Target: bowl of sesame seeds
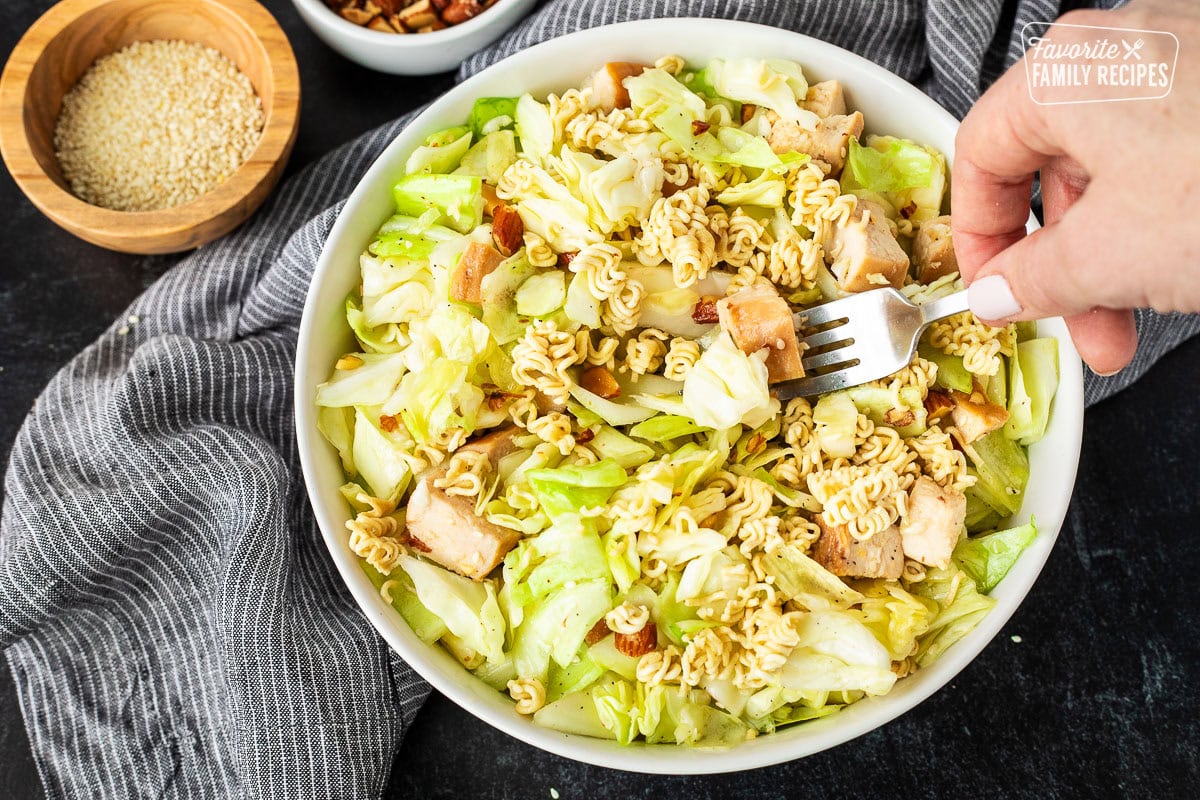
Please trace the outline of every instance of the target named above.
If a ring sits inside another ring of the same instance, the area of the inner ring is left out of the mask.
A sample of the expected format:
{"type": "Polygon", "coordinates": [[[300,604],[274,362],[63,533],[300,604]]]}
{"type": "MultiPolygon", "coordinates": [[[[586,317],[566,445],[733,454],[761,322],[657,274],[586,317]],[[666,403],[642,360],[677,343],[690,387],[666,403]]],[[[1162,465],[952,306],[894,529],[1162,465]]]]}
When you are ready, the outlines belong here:
{"type": "Polygon", "coordinates": [[[62,228],[101,247],[130,253],[176,253],[205,244],[237,227],[260,206],[277,183],[295,141],[299,117],[299,79],[294,55],[283,31],[271,15],[254,0],[62,0],[33,24],[11,53],[0,80],[0,152],[16,183],[36,207],[62,228]]]}

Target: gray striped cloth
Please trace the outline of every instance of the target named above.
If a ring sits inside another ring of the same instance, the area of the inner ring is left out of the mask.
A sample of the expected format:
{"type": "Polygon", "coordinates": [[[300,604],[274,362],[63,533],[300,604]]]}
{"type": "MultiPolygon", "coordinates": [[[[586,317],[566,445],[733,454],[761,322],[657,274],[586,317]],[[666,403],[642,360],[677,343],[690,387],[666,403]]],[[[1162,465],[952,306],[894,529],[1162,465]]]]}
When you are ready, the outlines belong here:
{"type": "MultiPolygon", "coordinates": [[[[148,290],[109,331],[62,370],[41,395],[16,441],[6,479],[0,546],[0,639],[15,677],[34,755],[49,797],[374,797],[382,793],[398,746],[429,689],[380,641],[341,584],[315,527],[299,474],[292,419],[291,372],[300,311],[311,272],[339,206],[369,164],[405,125],[410,114],[332,153],[284,186],[264,209],[236,233],[189,256],[148,290]]],[[[807,33],[858,52],[913,81],[961,117],[984,87],[1021,54],[1015,32],[1025,21],[1053,19],[1058,3],[1034,0],[1005,5],[999,0],[811,0],[804,3],[564,0],[548,4],[504,39],[462,66],[464,77],[536,42],[574,30],[628,19],[664,16],[709,16],[753,20],[807,33]]],[[[1143,347],[1135,366],[1113,379],[1088,379],[1090,402],[1123,388],[1163,353],[1200,328],[1197,318],[1141,316],[1143,347]]]]}

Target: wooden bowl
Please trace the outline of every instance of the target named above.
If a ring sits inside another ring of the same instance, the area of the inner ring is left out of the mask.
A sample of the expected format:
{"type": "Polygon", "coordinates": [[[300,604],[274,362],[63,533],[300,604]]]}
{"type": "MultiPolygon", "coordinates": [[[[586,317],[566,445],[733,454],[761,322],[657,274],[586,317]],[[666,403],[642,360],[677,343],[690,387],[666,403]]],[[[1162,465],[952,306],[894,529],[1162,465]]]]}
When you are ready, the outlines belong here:
{"type": "Polygon", "coordinates": [[[34,23],[15,47],[0,79],[0,152],[15,181],[34,205],[59,226],[90,242],[109,249],[142,254],[181,252],[209,242],[237,227],[261,205],[279,179],[294,143],[299,119],[300,88],[296,61],[286,36],[269,12],[252,0],[62,0],[34,23]],[[224,182],[195,200],[167,209],[145,212],[114,211],[89,204],[71,194],[56,157],[53,136],[63,97],[97,59],[135,42],[161,39],[194,41],[222,52],[249,78],[262,103],[265,119],[261,139],[249,159],[224,182]]]}

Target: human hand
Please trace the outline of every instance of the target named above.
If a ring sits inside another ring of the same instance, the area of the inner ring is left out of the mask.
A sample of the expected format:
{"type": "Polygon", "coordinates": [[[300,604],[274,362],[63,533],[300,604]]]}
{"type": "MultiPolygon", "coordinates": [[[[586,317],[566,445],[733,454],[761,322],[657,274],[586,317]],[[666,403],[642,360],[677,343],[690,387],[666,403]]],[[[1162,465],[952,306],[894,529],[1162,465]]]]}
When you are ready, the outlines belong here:
{"type": "MultiPolygon", "coordinates": [[[[1025,65],[1019,61],[984,94],[965,119],[957,135],[953,175],[953,234],[958,261],[975,315],[989,322],[1063,316],[1082,358],[1099,375],[1113,374],[1130,363],[1137,346],[1132,308],[1150,307],[1160,311],[1200,311],[1200,168],[1200,8],[1183,0],[1144,0],[1114,11],[1073,11],[1057,20],[1069,24],[1172,31],[1179,39],[1179,56],[1171,94],[1156,100],[1037,105],[1030,96],[1025,65]],[[1045,227],[1027,237],[1025,229],[1034,172],[1040,170],[1045,227]]],[[[1172,61],[1160,37],[1150,37],[1146,61],[1172,61]]]]}

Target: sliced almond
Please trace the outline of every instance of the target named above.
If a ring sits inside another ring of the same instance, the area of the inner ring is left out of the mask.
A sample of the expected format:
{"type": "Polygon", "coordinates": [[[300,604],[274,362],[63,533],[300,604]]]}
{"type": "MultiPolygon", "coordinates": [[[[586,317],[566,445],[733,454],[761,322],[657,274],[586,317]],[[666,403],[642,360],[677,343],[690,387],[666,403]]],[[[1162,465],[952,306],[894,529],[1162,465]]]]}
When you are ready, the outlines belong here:
{"type": "Polygon", "coordinates": [[[594,366],[585,370],[580,377],[580,386],[586,390],[605,399],[611,399],[619,396],[621,392],[620,387],[612,373],[605,366],[594,366]]]}
{"type": "Polygon", "coordinates": [[[352,23],[357,25],[364,26],[371,22],[374,16],[371,12],[362,9],[351,7],[345,7],[338,12],[343,18],[352,23]]]}
{"type": "Polygon", "coordinates": [[[415,30],[438,21],[437,15],[432,6],[430,0],[419,0],[400,11],[398,16],[405,26],[411,30],[415,30]]]}
{"type": "Polygon", "coordinates": [[[585,637],[585,642],[589,647],[607,637],[611,632],[604,618],[602,616],[593,627],[589,631],[585,637]]]}
{"type": "Polygon", "coordinates": [[[655,650],[657,643],[657,631],[655,623],[649,622],[642,628],[634,634],[628,634],[614,633],[614,642],[619,652],[629,657],[639,657],[655,650]]]}
{"type": "Polygon", "coordinates": [[[449,25],[456,25],[474,17],[483,11],[482,5],[476,0],[454,0],[442,11],[441,16],[442,21],[449,25]]]}
{"type": "Polygon", "coordinates": [[[948,393],[930,389],[924,401],[924,406],[926,410],[928,423],[932,423],[947,416],[954,406],[954,402],[948,393]]]}
{"type": "Polygon", "coordinates": [[[396,33],[397,31],[384,16],[377,16],[370,21],[367,25],[368,29],[386,33],[396,33]]]}
{"type": "Polygon", "coordinates": [[[514,208],[501,202],[493,209],[493,221],[492,234],[498,250],[506,257],[510,256],[523,246],[524,226],[521,216],[514,208]]]}

